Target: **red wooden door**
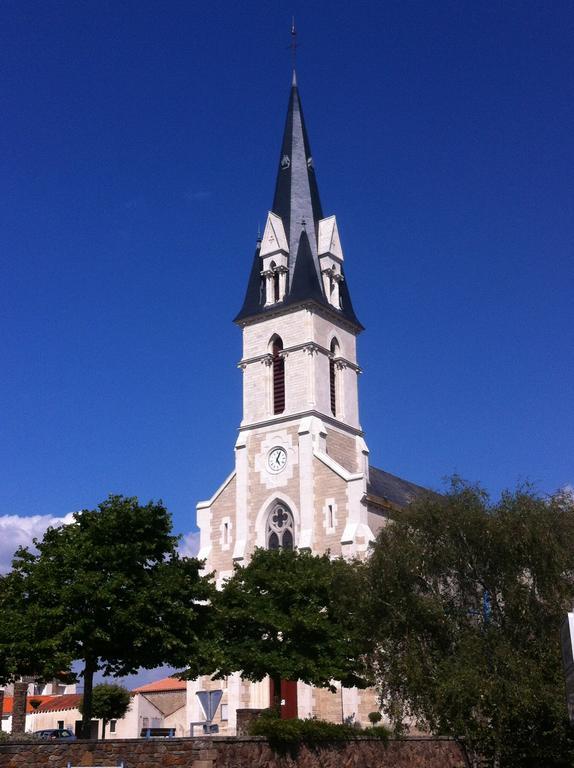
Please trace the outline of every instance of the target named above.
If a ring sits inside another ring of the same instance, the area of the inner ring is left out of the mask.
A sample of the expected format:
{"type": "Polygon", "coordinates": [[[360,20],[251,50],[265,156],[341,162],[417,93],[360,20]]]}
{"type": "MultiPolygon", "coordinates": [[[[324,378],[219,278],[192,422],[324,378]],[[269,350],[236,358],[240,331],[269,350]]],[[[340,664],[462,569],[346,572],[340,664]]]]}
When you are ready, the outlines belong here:
{"type": "MultiPolygon", "coordinates": [[[[281,680],[281,704],[280,713],[282,719],[292,719],[298,717],[297,692],[297,681],[281,680]]],[[[270,680],[270,701],[273,702],[274,696],[274,685],[272,680],[270,680]]]]}

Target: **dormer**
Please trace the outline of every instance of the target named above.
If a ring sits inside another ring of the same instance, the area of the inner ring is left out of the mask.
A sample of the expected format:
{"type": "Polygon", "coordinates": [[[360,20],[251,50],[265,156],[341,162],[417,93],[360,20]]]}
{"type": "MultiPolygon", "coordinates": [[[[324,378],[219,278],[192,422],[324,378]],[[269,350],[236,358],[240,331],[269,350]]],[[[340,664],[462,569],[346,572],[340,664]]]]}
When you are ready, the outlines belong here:
{"type": "Polygon", "coordinates": [[[343,255],[335,215],[319,220],[318,229],[318,257],[325,296],[331,305],[337,309],[341,309],[340,285],[344,278],[342,272],[343,255]]]}
{"type": "Polygon", "coordinates": [[[280,217],[272,212],[269,212],[261,244],[260,255],[262,262],[261,274],[265,282],[265,307],[284,300],[287,289],[287,281],[289,249],[283,223],[280,217]]]}

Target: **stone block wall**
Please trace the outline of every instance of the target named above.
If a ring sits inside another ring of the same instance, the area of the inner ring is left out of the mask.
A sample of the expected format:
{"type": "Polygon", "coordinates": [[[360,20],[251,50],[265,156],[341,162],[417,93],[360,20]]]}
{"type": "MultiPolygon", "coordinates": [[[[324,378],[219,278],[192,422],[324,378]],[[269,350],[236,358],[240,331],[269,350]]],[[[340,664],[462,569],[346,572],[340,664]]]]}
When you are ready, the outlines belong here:
{"type": "Polygon", "coordinates": [[[263,738],[215,737],[211,738],[138,739],[91,741],[0,744],[0,768],[64,768],[69,762],[75,766],[117,766],[123,761],[125,768],[163,768],[168,765],[177,768],[278,768],[469,768],[462,747],[452,739],[414,738],[392,741],[386,746],[380,741],[365,739],[313,749],[301,748],[296,755],[278,755],[263,738]]]}
{"type": "Polygon", "coordinates": [[[26,704],[28,684],[24,682],[16,682],[14,685],[13,704],[12,717],[12,734],[22,734],[25,732],[26,716],[26,704]]]}

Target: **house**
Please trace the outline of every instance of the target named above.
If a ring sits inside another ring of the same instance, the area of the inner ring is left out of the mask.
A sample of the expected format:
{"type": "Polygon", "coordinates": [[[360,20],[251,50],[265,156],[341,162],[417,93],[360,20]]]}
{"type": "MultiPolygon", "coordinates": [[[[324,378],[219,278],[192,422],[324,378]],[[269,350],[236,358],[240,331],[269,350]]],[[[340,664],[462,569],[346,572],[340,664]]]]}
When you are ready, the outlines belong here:
{"type": "MultiPolygon", "coordinates": [[[[105,737],[109,739],[118,738],[138,738],[144,728],[173,728],[177,736],[189,735],[189,725],[186,720],[186,682],[172,677],[167,677],[139,687],[131,691],[132,702],[124,718],[110,721],[107,726],[105,737]]],[[[26,731],[31,732],[53,728],[67,728],[78,735],[82,716],[79,708],[82,700],[82,693],[55,695],[29,695],[27,699],[26,731]]],[[[2,730],[11,733],[13,697],[7,696],[4,700],[4,713],[2,719],[2,730]]],[[[93,738],[101,738],[103,729],[101,720],[93,720],[93,738]]]]}
{"type": "MultiPolygon", "coordinates": [[[[13,704],[14,700],[12,695],[5,695],[3,701],[1,724],[1,730],[10,734],[12,730],[12,722],[13,704]]],[[[50,700],[55,697],[48,695],[33,695],[28,697],[26,704],[26,730],[30,730],[29,724],[29,718],[36,710],[37,706],[50,700]]]]}
{"type": "Polygon", "coordinates": [[[189,735],[189,724],[187,720],[186,699],[187,683],[172,677],[167,677],[136,688],[132,691],[133,701],[132,707],[124,719],[117,722],[117,736],[122,738],[124,733],[136,731],[138,736],[142,729],[158,727],[175,729],[175,736],[189,735]]]}

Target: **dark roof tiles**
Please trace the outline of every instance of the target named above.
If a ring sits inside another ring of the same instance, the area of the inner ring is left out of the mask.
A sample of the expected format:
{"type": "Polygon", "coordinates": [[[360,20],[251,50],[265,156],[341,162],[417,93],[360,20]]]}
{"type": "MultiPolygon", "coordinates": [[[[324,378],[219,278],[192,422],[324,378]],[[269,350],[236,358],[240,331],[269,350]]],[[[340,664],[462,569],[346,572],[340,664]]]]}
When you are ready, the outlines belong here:
{"type": "Polygon", "coordinates": [[[428,489],[396,476],[375,467],[371,466],[369,472],[369,481],[367,490],[368,494],[382,498],[397,506],[402,507],[406,506],[412,501],[428,493],[428,489]]]}

